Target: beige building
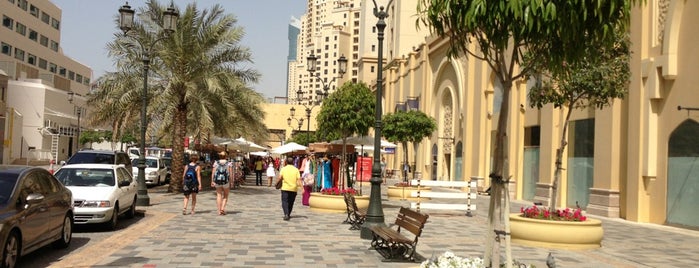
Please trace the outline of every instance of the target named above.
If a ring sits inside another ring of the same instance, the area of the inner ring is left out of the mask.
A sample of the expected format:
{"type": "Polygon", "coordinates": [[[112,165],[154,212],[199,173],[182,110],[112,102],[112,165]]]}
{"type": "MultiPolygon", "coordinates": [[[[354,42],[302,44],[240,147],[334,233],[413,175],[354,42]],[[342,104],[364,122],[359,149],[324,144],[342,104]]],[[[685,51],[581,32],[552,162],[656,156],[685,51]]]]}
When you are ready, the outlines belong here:
{"type": "Polygon", "coordinates": [[[61,10],[49,1],[8,0],[0,2],[0,13],[2,17],[2,25],[0,29],[0,88],[2,88],[0,125],[3,129],[2,163],[10,163],[19,159],[29,159],[34,158],[64,160],[76,150],[80,117],[85,115],[85,97],[90,88],[92,73],[90,68],[64,55],[60,46],[61,10]],[[73,101],[69,102],[71,94],[73,101]],[[32,153],[27,152],[32,149],[32,153]]]}
{"type": "MultiPolygon", "coordinates": [[[[570,207],[581,206],[590,214],[622,218],[633,221],[699,227],[699,219],[694,208],[699,202],[699,101],[695,86],[699,84],[699,50],[699,30],[694,26],[699,25],[699,2],[678,0],[654,0],[632,10],[631,29],[633,57],[631,63],[632,76],[627,97],[602,110],[590,109],[573,113],[563,165],[565,169],[560,186],[560,205],[570,207]]],[[[484,62],[465,57],[450,60],[446,57],[447,41],[415,31],[414,5],[410,1],[395,1],[389,10],[386,32],[387,60],[385,71],[384,114],[395,110],[416,109],[422,110],[437,120],[437,131],[421,143],[417,152],[397,150],[396,157],[389,159],[388,167],[397,168],[404,153],[417,156],[416,170],[425,178],[435,180],[467,180],[472,176],[487,178],[491,164],[492,139],[499,113],[502,89],[484,62]]],[[[532,82],[519,81],[511,93],[507,151],[507,174],[512,176],[511,193],[515,199],[548,203],[553,179],[555,154],[561,138],[564,111],[547,106],[539,110],[529,107],[525,96],[532,82]]],[[[488,187],[488,179],[479,182],[482,187],[488,187]]],[[[367,16],[367,20],[375,24],[376,19],[367,16]]]]}

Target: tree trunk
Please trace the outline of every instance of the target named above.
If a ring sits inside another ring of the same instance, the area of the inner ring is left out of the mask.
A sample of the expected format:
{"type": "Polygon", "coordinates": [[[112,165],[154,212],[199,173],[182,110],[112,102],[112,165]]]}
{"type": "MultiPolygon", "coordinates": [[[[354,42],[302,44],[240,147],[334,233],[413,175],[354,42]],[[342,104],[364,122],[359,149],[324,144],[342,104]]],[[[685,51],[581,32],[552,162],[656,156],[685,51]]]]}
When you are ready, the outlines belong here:
{"type": "Polygon", "coordinates": [[[173,131],[174,132],[172,144],[172,163],[171,178],[168,190],[168,192],[175,193],[181,192],[183,180],[184,164],[184,144],[183,144],[186,133],[187,111],[186,105],[178,105],[174,114],[173,131]]]}
{"type": "MultiPolygon", "coordinates": [[[[344,173],[346,165],[345,166],[346,152],[346,141],[347,137],[343,137],[342,140],[342,146],[343,144],[342,151],[341,159],[338,182],[339,183],[338,188],[340,189],[344,189],[345,184],[343,178],[345,174],[344,173]]],[[[350,184],[348,180],[347,186],[351,186],[351,182],[350,184]]]]}
{"type": "Polygon", "coordinates": [[[407,142],[401,142],[403,149],[404,152],[403,157],[403,164],[400,168],[401,174],[403,174],[403,182],[408,182],[407,175],[408,177],[408,173],[406,170],[405,165],[407,165],[408,161],[408,147],[407,142]]]}
{"type": "MultiPolygon", "coordinates": [[[[502,240],[508,241],[510,239],[501,237],[509,234],[503,232],[509,228],[509,221],[503,221],[504,217],[509,217],[509,211],[505,211],[503,207],[503,202],[509,202],[509,198],[503,198],[503,194],[508,196],[507,183],[504,172],[506,156],[505,153],[505,142],[509,110],[510,94],[512,86],[512,81],[501,81],[503,88],[502,102],[497,126],[494,149],[493,164],[493,169],[490,175],[491,183],[491,194],[490,205],[488,217],[488,230],[486,236],[486,250],[484,260],[486,266],[493,267],[500,267],[500,251],[502,240]]],[[[511,267],[512,259],[506,259],[506,267],[511,267]]],[[[509,247],[509,243],[505,243],[506,247],[509,247]]],[[[504,207],[509,208],[508,203],[504,207]]],[[[510,249],[506,248],[507,253],[510,249]]]]}
{"type": "Polygon", "coordinates": [[[412,179],[414,180],[416,179],[417,161],[417,155],[416,153],[418,149],[419,143],[420,142],[413,142],[413,147],[414,151],[413,158],[415,165],[413,172],[413,174],[412,179]]]}
{"type": "MultiPolygon", "coordinates": [[[[567,140],[566,136],[570,118],[572,113],[572,109],[568,107],[567,111],[566,118],[564,122],[562,134],[560,143],[560,147],[557,149],[556,154],[554,180],[552,186],[552,194],[550,198],[551,202],[550,203],[549,211],[554,212],[556,209],[558,194],[558,188],[561,174],[563,169],[562,164],[562,160],[564,151],[567,144],[567,140]]],[[[574,102],[570,107],[573,107],[574,102]]]]}

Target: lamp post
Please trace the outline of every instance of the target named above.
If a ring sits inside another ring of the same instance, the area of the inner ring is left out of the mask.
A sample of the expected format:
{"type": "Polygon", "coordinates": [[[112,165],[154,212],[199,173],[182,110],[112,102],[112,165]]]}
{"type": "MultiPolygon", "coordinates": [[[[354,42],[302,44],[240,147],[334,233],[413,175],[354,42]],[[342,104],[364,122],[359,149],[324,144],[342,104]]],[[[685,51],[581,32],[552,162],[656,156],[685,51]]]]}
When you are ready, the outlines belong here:
{"type": "Polygon", "coordinates": [[[137,196],[137,205],[142,206],[149,206],[150,201],[145,183],[145,148],[147,121],[146,115],[147,111],[148,74],[150,61],[150,57],[149,53],[156,43],[168,37],[175,29],[179,15],[172,5],[163,13],[163,19],[162,28],[164,32],[163,36],[154,40],[150,43],[143,43],[150,40],[141,40],[138,35],[128,35],[129,31],[134,27],[134,15],[135,11],[127,3],[119,9],[119,25],[125,37],[129,37],[138,43],[142,53],[143,73],[143,88],[141,114],[140,145],[139,143],[140,148],[137,181],[138,185],[137,196]]]}
{"type": "MultiPolygon", "coordinates": [[[[300,88],[297,92],[297,103],[302,105],[305,108],[307,125],[307,141],[305,145],[308,146],[310,139],[310,120],[312,109],[321,104],[322,100],[328,96],[329,94],[330,85],[338,78],[338,76],[334,76],[330,82],[327,82],[320,77],[320,73],[315,73],[318,67],[318,58],[313,53],[307,57],[307,70],[313,78],[314,77],[320,81],[323,87],[322,91],[319,90],[315,93],[321,97],[318,100],[314,101],[310,95],[307,99],[303,98],[304,93],[300,88]],[[307,101],[307,103],[303,102],[307,101]]],[[[346,72],[348,59],[343,55],[337,59],[339,78],[342,77],[346,72]]],[[[294,117],[295,108],[291,107],[290,112],[291,116],[294,117]]]]}
{"type": "Polygon", "coordinates": [[[292,120],[293,120],[297,121],[298,125],[298,132],[300,133],[302,125],[303,125],[304,119],[302,118],[298,118],[298,119],[294,117],[293,118],[295,109],[292,107],[293,110],[289,110],[291,111],[291,115],[292,117],[287,118],[287,122],[288,126],[291,126],[292,120]]]}
{"type": "MultiPolygon", "coordinates": [[[[74,112],[77,116],[77,129],[76,144],[75,148],[76,151],[80,150],[80,144],[79,140],[81,131],[80,123],[83,110],[81,106],[75,104],[74,108],[74,112]]],[[[67,95],[68,101],[72,104],[73,102],[75,93],[71,91],[71,92],[66,93],[69,95],[67,95]]]]}
{"type": "MultiPolygon", "coordinates": [[[[385,11],[383,6],[377,9],[377,5],[375,0],[373,0],[374,6],[373,13],[378,19],[376,26],[378,33],[378,61],[377,59],[378,68],[376,84],[376,96],[374,136],[374,150],[372,170],[370,199],[365,221],[362,225],[360,235],[361,239],[372,239],[372,233],[370,227],[378,225],[386,225],[382,208],[380,183],[382,182],[380,162],[381,132],[382,124],[381,120],[382,106],[381,101],[383,82],[383,48],[384,30],[386,26],[384,19],[388,17],[388,13],[385,11]]],[[[389,6],[393,0],[390,0],[387,6],[389,6]]]]}

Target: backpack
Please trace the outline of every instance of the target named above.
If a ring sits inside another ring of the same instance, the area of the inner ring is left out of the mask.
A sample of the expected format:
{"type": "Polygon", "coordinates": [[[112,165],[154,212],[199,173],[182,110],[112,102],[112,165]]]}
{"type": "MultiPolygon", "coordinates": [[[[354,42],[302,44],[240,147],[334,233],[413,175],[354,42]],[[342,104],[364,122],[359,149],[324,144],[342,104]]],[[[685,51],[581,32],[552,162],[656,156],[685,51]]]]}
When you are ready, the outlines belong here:
{"type": "Polygon", "coordinates": [[[228,172],[228,168],[227,164],[219,164],[216,169],[216,172],[214,178],[214,182],[217,184],[222,185],[227,183],[228,181],[229,176],[228,172]]]}
{"type": "Polygon", "coordinates": [[[185,174],[184,183],[187,186],[193,186],[198,184],[198,182],[196,176],[196,166],[191,165],[187,165],[187,170],[185,174]]]}

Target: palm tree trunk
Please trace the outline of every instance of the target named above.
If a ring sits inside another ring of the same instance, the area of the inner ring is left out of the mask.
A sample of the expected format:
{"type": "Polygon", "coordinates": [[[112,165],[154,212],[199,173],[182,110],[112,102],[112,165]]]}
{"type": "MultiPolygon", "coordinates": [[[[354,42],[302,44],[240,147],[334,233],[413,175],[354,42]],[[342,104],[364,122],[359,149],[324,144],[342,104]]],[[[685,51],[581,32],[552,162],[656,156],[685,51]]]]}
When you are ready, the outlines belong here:
{"type": "Polygon", "coordinates": [[[181,192],[182,186],[182,175],[184,171],[184,140],[186,133],[186,117],[187,111],[185,105],[177,105],[175,109],[173,124],[173,137],[172,146],[173,150],[171,180],[169,185],[168,192],[174,192],[176,193],[181,192]]]}

